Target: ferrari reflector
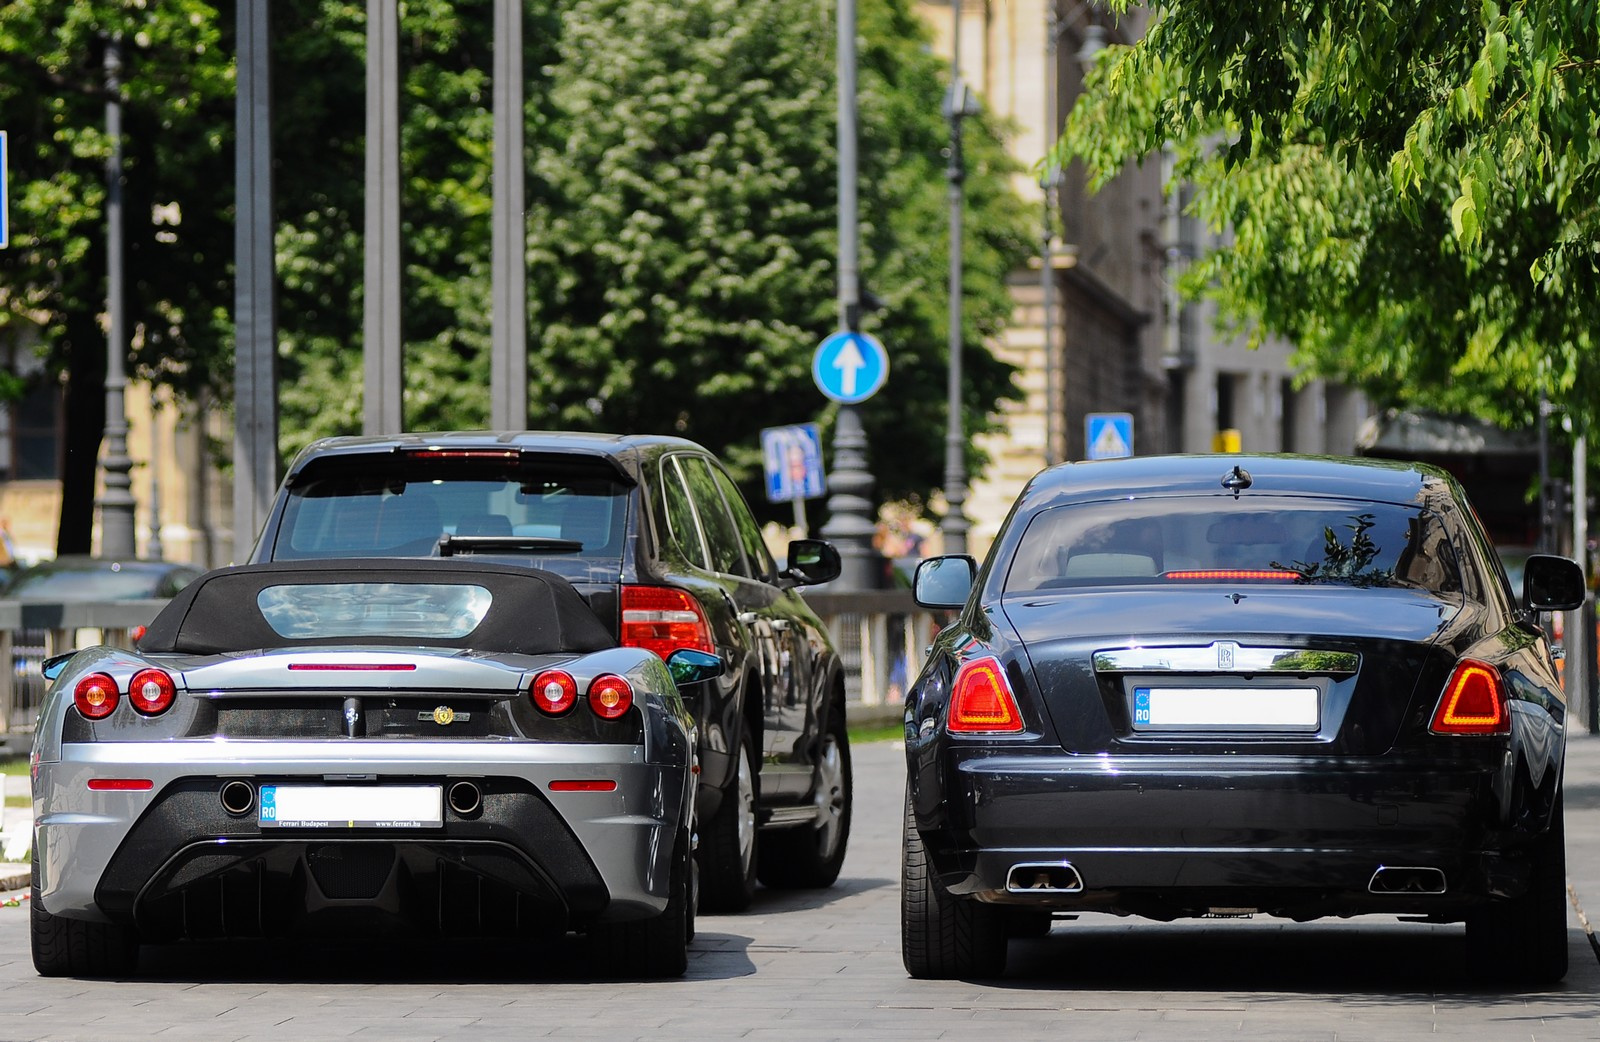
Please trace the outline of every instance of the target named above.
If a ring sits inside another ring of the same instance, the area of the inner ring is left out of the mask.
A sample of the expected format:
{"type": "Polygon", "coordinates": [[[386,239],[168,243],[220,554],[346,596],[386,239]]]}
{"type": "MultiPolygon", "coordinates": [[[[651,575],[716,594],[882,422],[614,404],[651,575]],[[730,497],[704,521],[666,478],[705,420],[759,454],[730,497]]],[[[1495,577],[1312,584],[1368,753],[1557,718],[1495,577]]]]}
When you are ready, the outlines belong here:
{"type": "Polygon", "coordinates": [[[300,828],[415,828],[440,827],[443,823],[441,787],[437,785],[316,786],[271,784],[260,786],[258,821],[261,827],[300,828]]]}
{"type": "Polygon", "coordinates": [[[93,778],[88,781],[87,788],[92,791],[150,791],[153,787],[153,781],[149,779],[121,778],[93,778]]]}
{"type": "Polygon", "coordinates": [[[1320,708],[1319,690],[1314,687],[1140,687],[1132,691],[1132,722],[1135,730],[1314,731],[1319,728],[1320,708]]]}
{"type": "Polygon", "coordinates": [[[1472,660],[1462,660],[1457,666],[1440,699],[1430,724],[1430,730],[1437,734],[1470,735],[1509,734],[1510,728],[1505,691],[1497,670],[1487,664],[1472,660]]]}
{"type": "Polygon", "coordinates": [[[990,657],[967,662],[962,665],[954,684],[946,729],[951,733],[974,734],[1022,733],[1024,727],[1017,704],[1006,679],[1004,671],[997,659],[990,657]]]}
{"type": "Polygon", "coordinates": [[[551,781],[548,785],[548,790],[556,792],[608,792],[615,791],[617,787],[616,781],[608,779],[598,779],[590,780],[578,779],[576,780],[559,780],[551,781]]]}

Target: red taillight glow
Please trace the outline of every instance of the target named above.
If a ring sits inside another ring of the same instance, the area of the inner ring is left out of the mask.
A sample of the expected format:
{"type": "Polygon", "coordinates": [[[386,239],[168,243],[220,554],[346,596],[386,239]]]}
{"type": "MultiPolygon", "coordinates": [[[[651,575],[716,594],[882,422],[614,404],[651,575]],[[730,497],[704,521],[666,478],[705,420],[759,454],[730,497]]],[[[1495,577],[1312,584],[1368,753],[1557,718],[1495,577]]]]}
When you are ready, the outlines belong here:
{"type": "Polygon", "coordinates": [[[546,715],[561,715],[572,709],[576,702],[578,694],[577,684],[570,674],[559,670],[548,670],[536,675],[530,686],[530,695],[535,706],[546,715]]]}
{"type": "Polygon", "coordinates": [[[1461,660],[1446,686],[1430,723],[1430,730],[1439,734],[1462,735],[1482,735],[1509,734],[1510,726],[1505,690],[1497,671],[1487,664],[1471,660],[1461,660]]]}
{"type": "Polygon", "coordinates": [[[128,696],[130,704],[140,713],[149,716],[160,714],[169,708],[174,700],[176,691],[173,679],[164,671],[152,668],[143,670],[133,676],[129,684],[128,696]]]}
{"type": "Polygon", "coordinates": [[[622,592],[621,615],[621,644],[651,650],[664,659],[675,651],[686,648],[714,654],[715,650],[705,615],[698,601],[687,591],[672,587],[642,586],[624,586],[622,592]]]}
{"type": "Polygon", "coordinates": [[[378,671],[382,672],[415,671],[417,667],[414,663],[303,663],[297,662],[288,664],[289,671],[378,671]]]}
{"type": "Polygon", "coordinates": [[[1170,580],[1185,581],[1235,581],[1239,580],[1254,581],[1264,580],[1271,581],[1293,581],[1301,578],[1300,573],[1294,571],[1271,569],[1251,570],[1247,569],[1211,569],[1207,570],[1186,570],[1165,572],[1163,577],[1170,580]]]}
{"type": "Polygon", "coordinates": [[[85,677],[79,680],[74,690],[74,701],[79,712],[85,717],[92,720],[102,719],[110,715],[115,709],[119,700],[119,691],[113,678],[106,674],[96,673],[85,677]]]}
{"type": "Polygon", "coordinates": [[[950,733],[977,734],[1021,733],[1024,727],[1017,704],[1000,663],[994,657],[965,662],[957,674],[951,697],[947,728],[950,733]]]}
{"type": "Polygon", "coordinates": [[[626,714],[633,704],[633,691],[628,681],[623,677],[611,674],[598,676],[590,685],[588,695],[589,704],[594,713],[604,719],[611,720],[617,719],[626,714]]]}
{"type": "Polygon", "coordinates": [[[153,787],[153,780],[145,779],[121,778],[97,778],[88,780],[88,789],[92,791],[150,791],[153,787]]]}
{"type": "Polygon", "coordinates": [[[548,783],[548,790],[556,792],[608,792],[615,791],[618,786],[615,780],[558,780],[548,783]]]}

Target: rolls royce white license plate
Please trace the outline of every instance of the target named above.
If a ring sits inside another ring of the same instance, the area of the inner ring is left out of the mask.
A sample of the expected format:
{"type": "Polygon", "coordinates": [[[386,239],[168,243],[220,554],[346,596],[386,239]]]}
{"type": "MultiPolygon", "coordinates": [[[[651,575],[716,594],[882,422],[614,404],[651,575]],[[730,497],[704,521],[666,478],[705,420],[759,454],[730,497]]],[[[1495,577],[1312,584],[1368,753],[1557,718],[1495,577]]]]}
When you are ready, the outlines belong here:
{"type": "Polygon", "coordinates": [[[1314,687],[1141,687],[1134,687],[1132,713],[1134,730],[1227,731],[1292,731],[1315,732],[1319,727],[1319,690],[1314,687]]]}
{"type": "Polygon", "coordinates": [[[441,787],[436,785],[362,785],[328,786],[271,784],[260,786],[258,820],[260,827],[329,828],[418,828],[441,827],[443,823],[441,787]]]}

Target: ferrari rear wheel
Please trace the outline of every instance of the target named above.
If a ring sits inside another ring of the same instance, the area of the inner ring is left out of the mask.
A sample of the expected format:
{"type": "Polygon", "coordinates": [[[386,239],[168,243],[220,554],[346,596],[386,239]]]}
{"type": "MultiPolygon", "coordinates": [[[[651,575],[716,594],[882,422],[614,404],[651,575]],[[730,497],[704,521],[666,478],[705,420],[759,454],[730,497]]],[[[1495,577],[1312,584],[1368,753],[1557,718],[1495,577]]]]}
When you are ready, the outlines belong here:
{"type": "Polygon", "coordinates": [[[1563,979],[1568,970],[1567,904],[1563,799],[1558,791],[1550,827],[1530,851],[1531,877],[1528,891],[1516,899],[1496,902],[1473,913],[1466,923],[1470,966],[1475,976],[1490,979],[1509,977],[1519,983],[1537,985],[1553,984],[1563,979]]]}
{"type": "Polygon", "coordinates": [[[80,921],[56,916],[44,910],[40,897],[38,856],[35,852],[32,861],[32,888],[30,900],[30,936],[33,964],[41,976],[115,977],[131,974],[137,966],[138,946],[136,934],[132,930],[116,924],[80,921]]]}
{"type": "Polygon", "coordinates": [[[755,884],[757,829],[756,825],[757,781],[753,743],[747,726],[741,725],[737,744],[738,754],[734,779],[725,791],[717,811],[706,824],[700,845],[700,903],[703,910],[715,912],[738,912],[747,909],[753,900],[755,884]]]}
{"type": "Polygon", "coordinates": [[[837,880],[845,857],[852,817],[852,769],[850,751],[843,710],[841,705],[831,712],[828,728],[822,738],[814,780],[817,823],[768,833],[762,836],[758,864],[758,875],[762,883],[773,888],[818,889],[829,887],[837,880]]]}
{"type": "Polygon", "coordinates": [[[1008,934],[1004,908],[950,895],[932,878],[920,833],[916,830],[908,796],[904,830],[901,917],[903,963],[908,973],[916,979],[992,978],[1003,975],[1006,963],[1008,934]]]}
{"type": "Polygon", "coordinates": [[[667,906],[660,915],[652,919],[595,925],[588,932],[590,951],[595,967],[606,974],[628,978],[670,978],[682,976],[687,969],[687,949],[692,930],[691,890],[692,868],[687,834],[681,834],[674,849],[667,906]]]}

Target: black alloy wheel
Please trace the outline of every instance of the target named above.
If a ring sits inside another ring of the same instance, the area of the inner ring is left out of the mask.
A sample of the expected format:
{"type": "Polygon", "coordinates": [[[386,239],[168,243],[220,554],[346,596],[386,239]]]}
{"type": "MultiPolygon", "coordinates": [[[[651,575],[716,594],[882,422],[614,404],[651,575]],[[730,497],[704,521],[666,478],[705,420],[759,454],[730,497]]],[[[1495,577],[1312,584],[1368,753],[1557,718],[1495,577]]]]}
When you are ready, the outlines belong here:
{"type": "Polygon", "coordinates": [[[905,813],[901,907],[902,957],[907,973],[917,979],[991,978],[1001,976],[1005,969],[1008,941],[1005,909],[949,894],[931,877],[923,840],[915,827],[908,793],[905,813]]]}
{"type": "Polygon", "coordinates": [[[737,739],[737,757],[735,775],[725,790],[718,810],[705,825],[700,844],[700,908],[705,911],[726,913],[744,911],[752,902],[756,886],[757,839],[756,812],[758,793],[758,780],[753,742],[747,725],[741,722],[737,739]]]}
{"type": "Polygon", "coordinates": [[[833,706],[827,728],[822,736],[814,778],[814,798],[817,814],[815,824],[770,832],[761,838],[757,873],[761,882],[769,887],[791,889],[820,889],[829,887],[837,880],[844,862],[852,819],[853,773],[847,728],[842,705],[833,706]]]}
{"type": "Polygon", "coordinates": [[[40,976],[118,977],[131,975],[138,966],[138,939],[133,930],[117,924],[81,921],[53,915],[44,910],[40,895],[38,854],[35,850],[31,863],[30,936],[33,963],[40,976]]]}
{"type": "Polygon", "coordinates": [[[1526,985],[1549,985],[1563,980],[1568,970],[1567,906],[1563,796],[1558,789],[1549,828],[1530,848],[1531,873],[1528,890],[1518,898],[1496,901],[1470,914],[1467,920],[1468,960],[1472,975],[1487,983],[1509,980],[1526,985]]]}
{"type": "Polygon", "coordinates": [[[596,924],[589,929],[587,936],[591,965],[605,976],[629,979],[656,979],[681,977],[686,970],[688,941],[692,931],[690,842],[688,832],[680,832],[674,848],[666,909],[656,918],[615,923],[596,924]]]}

